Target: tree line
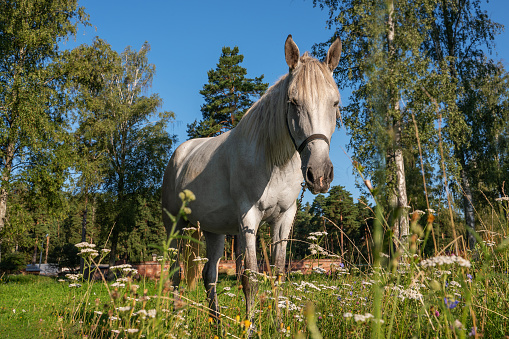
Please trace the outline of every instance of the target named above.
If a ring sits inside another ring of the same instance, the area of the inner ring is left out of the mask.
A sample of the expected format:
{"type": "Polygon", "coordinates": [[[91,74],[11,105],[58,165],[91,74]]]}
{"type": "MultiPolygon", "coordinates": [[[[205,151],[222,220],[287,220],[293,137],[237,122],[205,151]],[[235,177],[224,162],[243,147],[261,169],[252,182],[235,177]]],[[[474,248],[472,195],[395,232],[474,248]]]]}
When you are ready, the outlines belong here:
{"type": "Polygon", "coordinates": [[[137,51],[127,46],[122,53],[115,52],[109,44],[97,37],[90,45],[82,45],[70,50],[60,50],[59,44],[75,35],[79,25],[90,26],[88,15],[76,0],[60,1],[21,1],[5,1],[0,7],[0,77],[2,84],[0,91],[0,148],[1,160],[0,219],[1,251],[3,255],[33,254],[32,262],[38,261],[36,253],[45,247],[45,261],[74,264],[76,250],[73,245],[81,241],[104,243],[108,239],[108,246],[111,250],[110,264],[120,255],[138,261],[146,258],[153,252],[148,244],[159,244],[166,236],[161,222],[159,193],[162,174],[176,139],[167,129],[175,117],[174,113],[161,110],[162,100],[157,94],[147,95],[156,67],[147,60],[150,46],[147,42],[137,51]]]}
{"type": "Polygon", "coordinates": [[[327,24],[332,33],[331,41],[314,45],[314,54],[324,56],[324,46],[339,36],[343,41],[343,56],[335,75],[340,88],[352,88],[352,94],[343,110],[344,123],[350,136],[349,150],[353,153],[353,159],[360,174],[371,181],[374,189],[369,190],[379,205],[384,207],[389,229],[396,239],[405,242],[412,233],[409,223],[409,215],[416,210],[432,212],[441,221],[433,227],[434,252],[438,249],[436,244],[439,239],[454,241],[452,249],[457,253],[463,248],[473,249],[478,239],[475,235],[489,236],[506,234],[507,224],[505,183],[508,178],[507,144],[508,120],[508,75],[502,63],[492,58],[495,48],[495,37],[503,31],[504,27],[490,18],[482,0],[343,1],[331,0],[313,0],[314,5],[329,12],[327,24]],[[462,238],[466,245],[460,248],[462,238]]]}
{"type": "MultiPolygon", "coordinates": [[[[490,57],[495,48],[495,38],[504,28],[490,19],[481,0],[350,1],[314,0],[314,5],[328,11],[331,40],[313,46],[313,53],[320,58],[332,40],[339,36],[343,42],[343,54],[335,76],[340,89],[351,88],[352,93],[342,111],[342,120],[347,130],[362,197],[357,201],[341,186],[333,187],[327,195],[318,195],[312,202],[300,206],[293,231],[293,239],[306,240],[310,232],[327,232],[320,245],[332,254],[369,258],[372,243],[373,203],[382,206],[385,214],[387,238],[405,242],[412,233],[408,217],[417,209],[434,215],[433,242],[428,242],[426,251],[431,253],[464,235],[470,249],[476,244],[474,233],[503,232],[507,229],[505,184],[509,166],[507,158],[508,76],[502,64],[490,57]],[[495,215],[498,221],[489,224],[483,220],[495,215]]],[[[60,44],[75,35],[79,25],[90,26],[90,18],[77,0],[53,1],[15,0],[0,4],[0,261],[18,257],[35,262],[42,249],[44,261],[77,265],[75,243],[86,241],[111,247],[110,264],[119,258],[134,261],[150,260],[166,235],[161,221],[160,188],[162,175],[176,142],[176,136],[167,131],[176,114],[161,109],[163,100],[156,94],[147,95],[156,68],[147,58],[151,47],[147,41],[138,51],[128,46],[120,54],[98,36],[90,45],[82,45],[70,50],[60,50],[60,44]]],[[[234,127],[249,108],[269,88],[262,75],[249,79],[238,47],[224,47],[216,67],[208,72],[208,81],[200,92],[205,101],[201,108],[202,119],[187,125],[188,138],[216,136],[234,127]]],[[[295,259],[310,256],[310,241],[294,241],[289,249],[295,259]]],[[[233,252],[229,237],[225,254],[233,252]]],[[[262,227],[260,237],[270,232],[262,227]]],[[[458,251],[459,241],[455,241],[453,249],[458,251]]]]}

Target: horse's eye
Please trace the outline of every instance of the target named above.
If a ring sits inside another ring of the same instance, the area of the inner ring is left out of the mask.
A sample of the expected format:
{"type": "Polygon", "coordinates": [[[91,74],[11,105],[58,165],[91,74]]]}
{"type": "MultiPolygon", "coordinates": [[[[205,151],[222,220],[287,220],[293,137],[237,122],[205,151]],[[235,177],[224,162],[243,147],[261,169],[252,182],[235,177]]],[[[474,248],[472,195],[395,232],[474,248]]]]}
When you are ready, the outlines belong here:
{"type": "Polygon", "coordinates": [[[293,99],[289,99],[289,103],[295,106],[299,106],[298,105],[296,100],[292,98],[293,99]]]}
{"type": "Polygon", "coordinates": [[[339,101],[335,101],[333,105],[334,107],[338,107],[339,103],[339,101]]]}

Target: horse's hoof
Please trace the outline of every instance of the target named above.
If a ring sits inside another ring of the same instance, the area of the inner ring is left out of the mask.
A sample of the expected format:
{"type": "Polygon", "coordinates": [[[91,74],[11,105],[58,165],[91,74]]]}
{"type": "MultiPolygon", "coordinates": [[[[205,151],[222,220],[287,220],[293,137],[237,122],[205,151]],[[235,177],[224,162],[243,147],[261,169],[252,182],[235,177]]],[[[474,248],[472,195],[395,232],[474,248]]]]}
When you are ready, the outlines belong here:
{"type": "Polygon", "coordinates": [[[257,331],[256,326],[252,323],[251,323],[247,331],[248,337],[249,338],[253,337],[253,335],[256,335],[257,331]]]}

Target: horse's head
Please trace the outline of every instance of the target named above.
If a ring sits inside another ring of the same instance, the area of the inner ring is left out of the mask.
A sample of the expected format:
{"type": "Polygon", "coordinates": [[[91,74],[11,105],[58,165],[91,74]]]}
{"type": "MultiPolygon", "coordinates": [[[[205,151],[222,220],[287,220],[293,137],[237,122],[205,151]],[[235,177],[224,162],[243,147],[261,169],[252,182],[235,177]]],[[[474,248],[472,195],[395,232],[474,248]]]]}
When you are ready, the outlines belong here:
{"type": "Polygon", "coordinates": [[[329,49],[325,61],[321,62],[305,54],[300,58],[298,47],[289,34],[285,44],[285,53],[286,61],[290,69],[290,82],[288,88],[288,96],[287,125],[290,136],[301,157],[301,166],[303,175],[307,185],[313,194],[327,192],[333,179],[333,166],[329,157],[330,140],[335,128],[339,113],[338,107],[340,98],[338,89],[332,75],[339,62],[342,47],[340,39],[336,39],[329,49]]]}

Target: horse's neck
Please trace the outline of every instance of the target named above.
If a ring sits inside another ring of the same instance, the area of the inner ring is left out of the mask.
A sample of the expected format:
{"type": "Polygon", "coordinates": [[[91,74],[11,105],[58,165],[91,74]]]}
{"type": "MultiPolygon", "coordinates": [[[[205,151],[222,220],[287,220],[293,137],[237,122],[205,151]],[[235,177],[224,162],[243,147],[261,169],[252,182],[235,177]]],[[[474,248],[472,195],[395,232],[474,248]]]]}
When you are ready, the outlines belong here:
{"type": "Polygon", "coordinates": [[[286,81],[281,80],[262,97],[253,107],[252,115],[247,123],[251,125],[256,124],[251,135],[255,144],[257,145],[257,150],[265,155],[265,167],[272,169],[273,167],[284,168],[287,164],[295,155],[295,148],[288,133],[288,129],[286,119],[286,90],[286,81]]]}
{"type": "Polygon", "coordinates": [[[301,160],[299,155],[296,151],[295,153],[286,163],[279,165],[273,165],[272,170],[273,175],[278,175],[283,177],[288,175],[292,172],[300,172],[301,170],[301,160]]]}

